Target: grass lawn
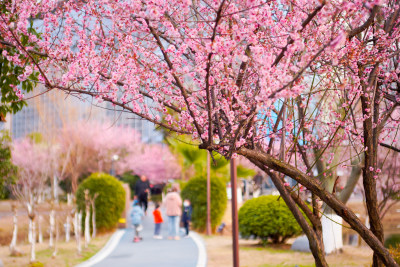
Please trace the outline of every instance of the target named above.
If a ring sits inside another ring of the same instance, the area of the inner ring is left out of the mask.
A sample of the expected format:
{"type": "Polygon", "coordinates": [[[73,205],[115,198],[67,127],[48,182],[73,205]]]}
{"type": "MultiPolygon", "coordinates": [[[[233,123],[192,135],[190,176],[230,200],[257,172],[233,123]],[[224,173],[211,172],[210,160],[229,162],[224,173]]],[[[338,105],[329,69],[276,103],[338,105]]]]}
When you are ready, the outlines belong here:
{"type": "MultiPolygon", "coordinates": [[[[90,258],[100,250],[106,243],[112,234],[113,233],[105,233],[93,239],[87,249],[82,248],[82,255],[77,255],[76,250],[76,243],[73,237],[70,242],[59,242],[57,245],[57,256],[53,258],[52,255],[54,250],[49,248],[47,242],[40,244],[36,244],[36,255],[37,261],[43,263],[45,267],[62,266],[71,267],[90,258]]],[[[29,257],[30,245],[25,243],[26,244],[16,244],[19,250],[25,254],[19,257],[13,257],[9,256],[9,250],[8,246],[0,246],[0,257],[4,264],[4,266],[11,267],[18,267],[29,266],[29,257]]]]}
{"type": "MultiPolygon", "coordinates": [[[[297,252],[290,250],[290,245],[270,245],[266,247],[260,246],[256,240],[239,240],[240,252],[240,266],[247,267],[293,267],[296,265],[299,267],[309,267],[314,266],[314,260],[311,253],[307,253],[297,252]]],[[[208,262],[208,267],[232,266],[232,242],[230,236],[218,236],[216,235],[211,237],[203,236],[206,243],[208,262]]],[[[335,266],[339,267],[350,266],[370,266],[372,262],[372,251],[367,247],[355,247],[345,246],[343,253],[328,255],[327,259],[329,266],[335,266]]]]}

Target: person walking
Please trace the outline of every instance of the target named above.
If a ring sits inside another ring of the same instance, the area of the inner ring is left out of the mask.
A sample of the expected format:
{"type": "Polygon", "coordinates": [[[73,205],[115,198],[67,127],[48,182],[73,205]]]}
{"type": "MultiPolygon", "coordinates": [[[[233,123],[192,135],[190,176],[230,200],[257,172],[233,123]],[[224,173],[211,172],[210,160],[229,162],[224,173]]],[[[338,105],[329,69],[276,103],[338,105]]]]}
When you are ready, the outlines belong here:
{"type": "Polygon", "coordinates": [[[133,225],[135,232],[135,236],[133,242],[138,242],[142,240],[142,239],[139,234],[143,227],[142,224],[142,218],[144,214],[143,210],[142,209],[139,205],[139,202],[136,200],[134,200],[132,209],[131,214],[131,224],[133,225]]]}
{"type": "Polygon", "coordinates": [[[154,237],[156,239],[162,239],[162,237],[160,234],[161,226],[163,222],[162,213],[161,215],[160,206],[157,202],[155,205],[155,208],[153,212],[155,226],[154,237]]]}
{"type": "Polygon", "coordinates": [[[189,237],[189,228],[191,219],[192,209],[190,201],[187,199],[185,199],[183,203],[183,207],[182,220],[183,226],[185,227],[186,235],[185,237],[189,237]]]}
{"type": "Polygon", "coordinates": [[[144,211],[145,215],[147,215],[148,201],[148,194],[150,191],[150,185],[148,180],[146,176],[144,175],[142,175],[135,185],[135,196],[138,201],[139,201],[139,205],[141,206],[144,211]]]}
{"type": "Polygon", "coordinates": [[[179,219],[182,213],[182,200],[178,192],[179,190],[179,185],[177,184],[173,184],[170,192],[166,195],[164,204],[166,209],[166,214],[168,217],[168,234],[168,238],[171,239],[179,240],[180,239],[179,234],[179,219]]]}

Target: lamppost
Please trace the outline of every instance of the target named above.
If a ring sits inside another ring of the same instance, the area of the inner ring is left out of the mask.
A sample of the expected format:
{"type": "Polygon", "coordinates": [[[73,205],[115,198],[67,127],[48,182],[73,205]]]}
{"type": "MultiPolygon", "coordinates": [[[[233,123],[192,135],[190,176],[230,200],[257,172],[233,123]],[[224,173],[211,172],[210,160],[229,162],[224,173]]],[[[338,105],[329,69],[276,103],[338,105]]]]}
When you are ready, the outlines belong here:
{"type": "Polygon", "coordinates": [[[114,154],[111,159],[112,160],[111,164],[111,168],[110,173],[112,176],[115,176],[114,163],[116,161],[120,158],[119,157],[117,154],[114,154]]]}
{"type": "Polygon", "coordinates": [[[210,172],[210,153],[211,152],[207,151],[207,214],[206,229],[206,233],[207,235],[211,235],[211,191],[210,172]]]}
{"type": "Polygon", "coordinates": [[[235,267],[239,267],[239,249],[238,238],[239,234],[238,227],[238,220],[237,199],[237,170],[236,163],[234,158],[233,157],[230,161],[230,167],[231,185],[231,189],[232,195],[231,199],[232,213],[232,232],[233,254],[233,266],[235,267]]]}

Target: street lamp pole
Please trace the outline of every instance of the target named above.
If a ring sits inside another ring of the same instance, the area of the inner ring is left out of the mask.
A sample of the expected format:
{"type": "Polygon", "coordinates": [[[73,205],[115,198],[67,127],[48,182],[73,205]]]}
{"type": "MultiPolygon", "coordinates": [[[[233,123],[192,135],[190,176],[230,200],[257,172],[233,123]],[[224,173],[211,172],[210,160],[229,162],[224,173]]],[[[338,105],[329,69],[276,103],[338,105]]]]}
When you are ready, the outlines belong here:
{"type": "Polygon", "coordinates": [[[113,176],[115,176],[114,163],[116,161],[120,158],[119,157],[117,154],[114,154],[111,159],[112,160],[111,163],[111,167],[110,174],[113,176]]]}
{"type": "Polygon", "coordinates": [[[238,239],[239,235],[238,226],[238,221],[237,200],[237,174],[236,163],[234,158],[233,157],[230,161],[231,186],[231,192],[232,198],[231,196],[232,216],[232,228],[233,262],[233,267],[239,267],[239,248],[238,239]]]}
{"type": "Polygon", "coordinates": [[[211,191],[210,172],[210,153],[211,152],[207,151],[207,214],[206,229],[206,233],[207,235],[211,235],[211,191]]]}

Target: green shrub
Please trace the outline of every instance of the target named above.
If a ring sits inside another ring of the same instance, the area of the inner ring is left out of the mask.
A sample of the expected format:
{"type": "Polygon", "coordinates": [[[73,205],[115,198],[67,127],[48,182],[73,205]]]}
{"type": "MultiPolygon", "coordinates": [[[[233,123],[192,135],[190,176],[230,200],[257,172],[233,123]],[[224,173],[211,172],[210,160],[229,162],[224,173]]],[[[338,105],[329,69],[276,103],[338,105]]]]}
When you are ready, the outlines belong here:
{"type": "MultiPolygon", "coordinates": [[[[183,189],[181,194],[183,199],[188,199],[191,201],[192,209],[192,219],[193,227],[201,231],[204,231],[206,227],[207,209],[207,179],[203,177],[197,177],[189,180],[183,189]]],[[[213,177],[211,180],[211,223],[213,231],[220,223],[226,208],[227,204],[227,197],[225,184],[221,180],[220,178],[213,177]]]]}
{"type": "Polygon", "coordinates": [[[395,248],[398,245],[400,245],[400,234],[394,234],[390,236],[385,240],[384,246],[388,248],[391,247],[395,248]]]}
{"type": "Polygon", "coordinates": [[[239,230],[242,236],[246,238],[253,236],[261,239],[262,243],[265,245],[270,237],[272,243],[284,243],[288,238],[300,235],[302,230],[289,209],[283,200],[277,196],[263,196],[246,201],[239,211],[238,217],[239,221],[239,230]]]}
{"type": "Polygon", "coordinates": [[[119,181],[113,176],[103,173],[93,173],[79,185],[76,195],[77,201],[78,209],[83,211],[83,222],[85,217],[85,209],[84,190],[88,189],[91,196],[98,192],[98,196],[95,201],[96,213],[96,228],[100,230],[108,230],[116,227],[118,221],[125,207],[125,191],[120,181],[119,181]]]}
{"type": "Polygon", "coordinates": [[[121,175],[121,181],[125,182],[125,183],[129,184],[130,190],[130,194],[132,200],[134,197],[135,192],[135,188],[136,182],[141,178],[137,175],[136,175],[129,173],[123,173],[125,174],[121,175]]]}

